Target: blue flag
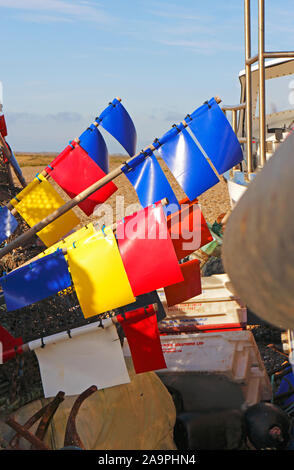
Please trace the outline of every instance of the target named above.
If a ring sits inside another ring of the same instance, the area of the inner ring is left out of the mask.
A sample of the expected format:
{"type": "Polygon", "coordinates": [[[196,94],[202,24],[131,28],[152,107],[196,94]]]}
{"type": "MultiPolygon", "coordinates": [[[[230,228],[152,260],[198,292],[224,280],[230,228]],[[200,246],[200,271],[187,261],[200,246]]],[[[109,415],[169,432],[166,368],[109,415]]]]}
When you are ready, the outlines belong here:
{"type": "Polygon", "coordinates": [[[58,250],[53,253],[43,257],[6,275],[0,277],[0,283],[4,293],[5,303],[6,301],[7,311],[11,311],[16,310],[37,302],[65,289],[71,285],[71,278],[68,269],[67,263],[61,250],[58,250]]]}
{"type": "Polygon", "coordinates": [[[241,147],[235,133],[225,115],[213,97],[211,100],[200,107],[191,114],[189,120],[189,115],[185,119],[191,130],[213,164],[219,174],[222,174],[242,161],[243,156],[241,147]]]}
{"type": "Polygon", "coordinates": [[[114,99],[104,111],[100,115],[96,120],[99,124],[113,136],[124,148],[130,156],[134,156],[136,152],[136,148],[137,138],[136,130],[132,120],[130,116],[118,99],[114,99]]]}
{"type": "Polygon", "coordinates": [[[0,243],[1,243],[5,240],[14,232],[18,225],[18,223],[16,219],[6,206],[0,206],[0,243]]]}
{"type": "Polygon", "coordinates": [[[166,133],[160,140],[160,144],[158,151],[183,190],[191,201],[196,198],[208,189],[218,183],[219,179],[202,153],[183,125],[180,129],[175,127],[166,133]]]}
{"type": "Polygon", "coordinates": [[[169,213],[177,212],[180,208],[180,207],[176,197],[161,167],[153,153],[150,151],[147,155],[141,152],[131,163],[131,168],[129,165],[125,165],[122,170],[135,189],[142,207],[144,208],[167,197],[169,204],[163,208],[169,213]]]}
{"type": "Polygon", "coordinates": [[[80,140],[79,144],[98,165],[104,172],[104,173],[108,173],[109,171],[108,152],[106,144],[102,135],[95,125],[91,124],[88,129],[83,132],[79,138],[80,140]]]}

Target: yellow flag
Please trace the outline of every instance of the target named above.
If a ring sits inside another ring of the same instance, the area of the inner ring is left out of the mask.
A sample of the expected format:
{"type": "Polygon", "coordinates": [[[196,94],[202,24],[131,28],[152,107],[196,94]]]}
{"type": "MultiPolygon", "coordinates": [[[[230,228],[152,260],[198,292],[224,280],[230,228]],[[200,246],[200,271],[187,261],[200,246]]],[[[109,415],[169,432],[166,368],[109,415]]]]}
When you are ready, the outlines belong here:
{"type": "MultiPolygon", "coordinates": [[[[57,209],[65,204],[65,202],[45,177],[40,174],[17,195],[17,198],[13,198],[10,202],[31,228],[46,217],[51,214],[57,209]]],[[[40,231],[37,234],[47,247],[48,247],[59,240],[77,225],[78,225],[80,221],[73,211],[70,210],[52,222],[40,231]]]]}
{"type": "Polygon", "coordinates": [[[76,292],[84,317],[86,318],[135,302],[131,287],[128,280],[113,232],[109,226],[103,231],[96,232],[93,236],[81,241],[76,244],[76,248],[68,251],[68,259],[69,267],[76,292]]]}
{"type": "MultiPolygon", "coordinates": [[[[38,255],[39,258],[50,254],[54,252],[59,248],[60,249],[66,248],[67,250],[71,248],[74,248],[75,244],[75,242],[85,239],[89,237],[95,233],[95,231],[94,227],[92,223],[90,223],[75,232],[74,232],[60,241],[48,248],[38,255]]],[[[67,258],[67,256],[65,253],[65,258],[67,258]]]]}

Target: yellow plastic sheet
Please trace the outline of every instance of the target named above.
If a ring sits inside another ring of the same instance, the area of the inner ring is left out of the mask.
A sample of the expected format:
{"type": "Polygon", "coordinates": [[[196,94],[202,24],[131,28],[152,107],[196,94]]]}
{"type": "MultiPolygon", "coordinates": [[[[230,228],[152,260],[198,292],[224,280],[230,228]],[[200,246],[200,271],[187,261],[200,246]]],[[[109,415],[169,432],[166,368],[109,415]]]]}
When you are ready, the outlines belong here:
{"type": "MultiPolygon", "coordinates": [[[[51,214],[57,209],[65,204],[65,202],[48,181],[40,173],[37,177],[17,195],[17,199],[15,198],[10,201],[17,211],[29,225],[31,227],[35,225],[46,217],[51,214]]],[[[56,242],[76,226],[80,221],[73,211],[69,211],[61,216],[37,233],[37,234],[47,247],[49,247],[56,242]]]]}
{"type": "MultiPolygon", "coordinates": [[[[92,223],[90,223],[75,232],[74,232],[60,241],[56,243],[39,254],[39,258],[50,254],[54,252],[58,249],[62,249],[64,248],[68,249],[73,248],[76,242],[87,238],[91,236],[96,232],[92,223]]],[[[65,254],[65,258],[67,259],[67,254],[65,254]]]]}
{"type": "Polygon", "coordinates": [[[109,226],[104,231],[100,231],[96,233],[91,237],[81,241],[76,244],[76,248],[68,251],[68,259],[69,267],[79,302],[85,318],[91,317],[110,310],[126,305],[135,301],[122,261],[113,232],[109,226]]]}

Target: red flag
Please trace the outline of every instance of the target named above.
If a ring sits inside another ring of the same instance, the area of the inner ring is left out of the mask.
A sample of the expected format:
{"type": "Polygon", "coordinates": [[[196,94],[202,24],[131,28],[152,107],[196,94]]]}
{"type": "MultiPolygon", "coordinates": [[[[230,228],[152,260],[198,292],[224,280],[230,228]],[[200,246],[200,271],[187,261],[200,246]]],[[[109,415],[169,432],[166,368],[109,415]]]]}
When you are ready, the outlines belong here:
{"type": "Polygon", "coordinates": [[[181,269],[184,279],[184,281],[164,288],[168,307],[169,306],[172,306],[180,303],[190,299],[202,293],[201,284],[200,261],[197,259],[185,262],[179,265],[181,269]]]}
{"type": "Polygon", "coordinates": [[[180,206],[184,205],[181,210],[168,216],[167,221],[168,228],[178,260],[181,260],[201,247],[213,240],[212,236],[204,218],[197,199],[191,201],[187,198],[180,201],[180,206]]]}
{"type": "Polygon", "coordinates": [[[127,217],[123,220],[118,222],[116,231],[116,235],[120,252],[125,269],[135,297],[155,290],[168,285],[183,281],[183,276],[180,269],[173,245],[168,232],[164,213],[161,204],[149,206],[127,217]]]}
{"type": "Polygon", "coordinates": [[[119,314],[116,318],[121,325],[126,336],[131,353],[134,366],[136,373],[140,373],[167,368],[162,350],[158,327],[156,315],[153,305],[149,305],[148,307],[142,308],[127,312],[123,315],[119,314]]]}
{"type": "MultiPolygon", "coordinates": [[[[68,145],[51,163],[45,170],[63,190],[68,194],[70,198],[73,198],[87,188],[102,178],[106,175],[103,170],[99,167],[77,143],[73,141],[72,145],[68,145]]],[[[88,216],[92,214],[95,206],[104,203],[117,189],[116,185],[112,182],[111,181],[78,204],[78,205],[84,212],[88,216]]]]}

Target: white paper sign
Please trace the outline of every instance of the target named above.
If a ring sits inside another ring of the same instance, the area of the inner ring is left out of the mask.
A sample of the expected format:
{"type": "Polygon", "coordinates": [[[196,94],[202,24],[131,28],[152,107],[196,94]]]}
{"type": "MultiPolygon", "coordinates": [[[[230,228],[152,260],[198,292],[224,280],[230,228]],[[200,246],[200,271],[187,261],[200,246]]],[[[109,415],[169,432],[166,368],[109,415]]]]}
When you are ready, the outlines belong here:
{"type": "Polygon", "coordinates": [[[59,391],[63,391],[67,395],[77,395],[81,393],[91,386],[96,385],[98,389],[106,388],[131,382],[129,376],[123,355],[116,327],[113,325],[104,329],[98,327],[93,331],[47,345],[43,348],[39,348],[35,350],[38,359],[45,398],[52,397],[56,395],[59,391]]]}

